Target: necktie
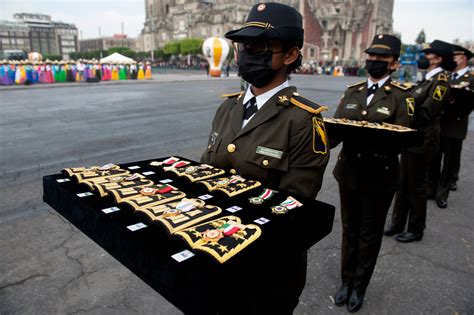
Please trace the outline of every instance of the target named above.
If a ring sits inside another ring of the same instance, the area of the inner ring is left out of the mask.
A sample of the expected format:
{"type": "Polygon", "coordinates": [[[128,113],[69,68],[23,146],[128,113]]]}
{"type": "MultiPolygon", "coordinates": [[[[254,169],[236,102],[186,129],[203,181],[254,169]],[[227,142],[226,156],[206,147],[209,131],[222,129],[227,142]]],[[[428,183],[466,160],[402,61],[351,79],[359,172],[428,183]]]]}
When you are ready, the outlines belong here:
{"type": "Polygon", "coordinates": [[[456,80],[458,76],[458,73],[456,72],[452,74],[452,80],[456,80]]]}
{"type": "Polygon", "coordinates": [[[257,98],[253,97],[246,103],[246,106],[244,114],[244,120],[248,120],[253,114],[257,112],[258,108],[257,109],[256,99],[257,98]]]}
{"type": "Polygon", "coordinates": [[[373,94],[375,94],[375,93],[378,88],[378,84],[376,83],[372,85],[367,91],[367,97],[368,97],[373,94]]]}

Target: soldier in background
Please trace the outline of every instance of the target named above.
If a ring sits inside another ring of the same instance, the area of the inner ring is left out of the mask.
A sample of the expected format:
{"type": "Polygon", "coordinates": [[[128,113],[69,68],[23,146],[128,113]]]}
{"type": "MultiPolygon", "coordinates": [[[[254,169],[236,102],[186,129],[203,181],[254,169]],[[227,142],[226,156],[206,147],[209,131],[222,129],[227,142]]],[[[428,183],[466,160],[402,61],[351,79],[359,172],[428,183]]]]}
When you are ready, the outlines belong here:
{"type": "Polygon", "coordinates": [[[401,187],[396,197],[392,217],[392,221],[384,233],[387,237],[399,234],[394,238],[400,242],[409,242],[418,241],[422,239],[426,221],[428,175],[433,157],[438,152],[440,133],[440,118],[443,108],[447,105],[449,98],[448,74],[445,70],[450,71],[454,69],[453,62],[453,50],[451,44],[436,40],[422,51],[426,54],[418,62],[418,68],[427,70],[425,77],[413,91],[416,105],[412,127],[425,132],[424,144],[418,147],[410,148],[401,156],[401,187]],[[407,231],[403,233],[406,223],[408,219],[407,231]]]}
{"type": "MultiPolygon", "coordinates": [[[[362,307],[364,296],[375,266],[382,241],[386,216],[395,193],[399,186],[399,169],[398,152],[392,150],[389,143],[386,148],[375,148],[370,144],[364,145],[362,141],[353,142],[345,141],[333,173],[339,184],[343,233],[342,240],[341,269],[342,285],[335,297],[335,305],[340,306],[347,304],[348,312],[356,312],[362,307]]],[[[409,127],[414,110],[414,99],[404,86],[391,80],[390,74],[398,69],[401,41],[392,35],[379,34],[375,36],[370,47],[365,51],[368,55],[366,65],[369,78],[351,86],[347,89],[336,111],[335,118],[344,118],[379,123],[384,122],[409,127]]]]}
{"type": "Polygon", "coordinates": [[[454,44],[454,60],[457,64],[456,68],[452,73],[449,81],[451,88],[450,104],[447,105],[442,114],[440,124],[441,128],[440,149],[438,155],[435,157],[430,178],[431,192],[436,198],[436,203],[439,208],[446,208],[448,205],[447,201],[450,190],[456,190],[457,187],[456,182],[460,167],[462,146],[463,141],[466,137],[468,128],[469,118],[474,102],[474,76],[468,72],[468,63],[472,56],[472,52],[465,48],[454,44]]]}

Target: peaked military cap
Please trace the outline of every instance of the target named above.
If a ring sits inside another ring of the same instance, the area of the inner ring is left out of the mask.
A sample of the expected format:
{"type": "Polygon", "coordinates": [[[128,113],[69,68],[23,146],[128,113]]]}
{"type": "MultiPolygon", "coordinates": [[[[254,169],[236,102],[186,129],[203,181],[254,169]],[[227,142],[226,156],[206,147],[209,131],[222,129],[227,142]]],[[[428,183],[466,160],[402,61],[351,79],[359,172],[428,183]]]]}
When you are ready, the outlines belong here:
{"type": "Polygon", "coordinates": [[[263,39],[287,41],[295,42],[300,48],[303,46],[304,34],[302,23],[302,16],[295,8],[278,3],[269,2],[256,4],[251,10],[244,25],[240,29],[229,31],[224,37],[234,41],[241,41],[263,39]]]}
{"type": "Polygon", "coordinates": [[[453,46],[449,43],[439,40],[434,40],[434,41],[422,50],[425,54],[430,53],[432,53],[442,57],[445,57],[447,59],[452,58],[453,54],[453,46]]]}
{"type": "Polygon", "coordinates": [[[370,47],[365,50],[366,53],[371,54],[385,55],[394,56],[399,56],[401,48],[401,43],[400,39],[392,35],[384,34],[379,34],[374,37],[370,47]]]}
{"type": "Polygon", "coordinates": [[[458,45],[452,44],[454,52],[453,50],[453,54],[456,55],[465,55],[469,61],[472,58],[473,54],[471,51],[463,47],[458,45]]]}

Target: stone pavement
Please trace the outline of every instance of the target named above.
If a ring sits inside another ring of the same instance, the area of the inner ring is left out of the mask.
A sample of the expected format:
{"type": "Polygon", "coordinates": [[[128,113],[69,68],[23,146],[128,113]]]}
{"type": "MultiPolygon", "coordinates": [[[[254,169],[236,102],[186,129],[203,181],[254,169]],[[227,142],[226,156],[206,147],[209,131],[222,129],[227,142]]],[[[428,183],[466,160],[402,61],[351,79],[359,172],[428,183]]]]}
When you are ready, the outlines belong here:
{"type": "MultiPolygon", "coordinates": [[[[41,177],[71,166],[127,162],[175,154],[197,160],[207,142],[211,119],[220,102],[219,95],[239,90],[239,82],[237,78],[209,79],[202,75],[198,79],[185,75],[175,74],[161,81],[139,82],[131,84],[109,84],[66,86],[57,89],[39,88],[0,89],[0,205],[0,314],[130,314],[181,314],[178,310],[41,201],[41,177]]],[[[448,209],[438,209],[432,200],[428,205],[428,220],[424,240],[411,244],[399,244],[391,238],[384,238],[380,256],[360,314],[474,314],[474,308],[474,230],[472,158],[474,151],[474,135],[471,122],[468,138],[464,143],[463,162],[458,191],[451,193],[448,209]]],[[[331,173],[339,149],[335,148],[332,155],[318,199],[335,205],[337,209],[333,232],[309,251],[307,284],[295,314],[346,314],[345,308],[334,307],[331,297],[340,285],[339,271],[341,228],[337,185],[331,173]]],[[[300,87],[300,94],[329,106],[326,116],[331,116],[346,85],[359,79],[310,76],[294,76],[290,83],[300,87]]]]}

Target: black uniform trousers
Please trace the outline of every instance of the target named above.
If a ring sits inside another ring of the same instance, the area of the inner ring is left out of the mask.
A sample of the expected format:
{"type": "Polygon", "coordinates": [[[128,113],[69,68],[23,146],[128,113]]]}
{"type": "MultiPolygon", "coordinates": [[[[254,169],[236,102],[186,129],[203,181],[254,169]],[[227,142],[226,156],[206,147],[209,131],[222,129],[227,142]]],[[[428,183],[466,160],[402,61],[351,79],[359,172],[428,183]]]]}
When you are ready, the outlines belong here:
{"type": "Polygon", "coordinates": [[[392,223],[401,229],[404,228],[408,218],[408,224],[407,231],[416,234],[423,233],[426,224],[427,202],[427,193],[428,177],[433,156],[432,152],[418,153],[406,152],[401,155],[400,189],[396,196],[392,217],[392,223]]]}
{"type": "Polygon", "coordinates": [[[340,184],[339,186],[341,206],[341,212],[343,232],[342,239],[341,273],[343,285],[352,286],[360,292],[365,292],[373,273],[381,245],[386,217],[395,192],[360,192],[340,184]]]}
{"type": "Polygon", "coordinates": [[[434,194],[437,199],[448,200],[450,183],[455,183],[458,179],[458,173],[459,173],[463,139],[456,139],[454,138],[441,136],[440,141],[440,149],[433,159],[430,173],[429,194],[434,194]]]}

